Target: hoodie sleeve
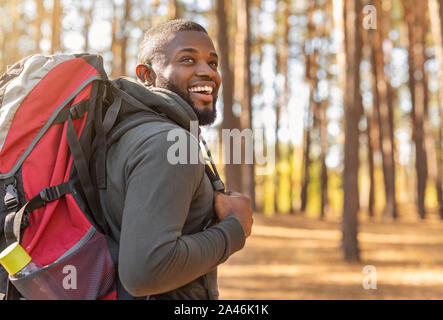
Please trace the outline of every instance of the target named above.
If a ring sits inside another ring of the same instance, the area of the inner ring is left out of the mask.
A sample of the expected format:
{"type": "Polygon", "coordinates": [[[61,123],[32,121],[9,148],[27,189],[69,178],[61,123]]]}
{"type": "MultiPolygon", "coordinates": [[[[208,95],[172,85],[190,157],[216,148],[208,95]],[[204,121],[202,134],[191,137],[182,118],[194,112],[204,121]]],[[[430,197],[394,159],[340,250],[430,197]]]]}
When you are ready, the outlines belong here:
{"type": "MultiPolygon", "coordinates": [[[[228,217],[215,226],[194,234],[182,235],[182,229],[187,219],[193,197],[199,187],[204,176],[204,164],[171,164],[178,160],[176,156],[180,147],[189,149],[190,133],[178,128],[184,133],[178,136],[185,139],[186,143],[167,140],[169,131],[160,132],[146,140],[138,140],[132,149],[126,165],[126,192],[120,238],[119,265],[119,275],[123,285],[131,295],[140,296],[162,293],[178,288],[207,273],[223,262],[233,253],[241,249],[246,241],[242,227],[236,218],[228,217]]],[[[184,148],[179,152],[187,152],[184,148]]],[[[189,160],[189,154],[185,160],[189,160]]]]}

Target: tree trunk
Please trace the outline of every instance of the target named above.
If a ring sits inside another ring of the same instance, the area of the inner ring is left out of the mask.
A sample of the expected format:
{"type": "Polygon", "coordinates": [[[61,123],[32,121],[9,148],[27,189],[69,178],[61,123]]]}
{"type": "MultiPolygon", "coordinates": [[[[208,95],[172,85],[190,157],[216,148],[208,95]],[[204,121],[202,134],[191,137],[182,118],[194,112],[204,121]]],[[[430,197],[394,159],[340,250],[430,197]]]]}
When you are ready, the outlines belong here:
{"type": "Polygon", "coordinates": [[[84,18],[84,22],[83,35],[85,43],[84,44],[84,52],[89,52],[89,32],[92,21],[92,16],[94,9],[94,2],[90,2],[90,7],[86,9],[82,7],[82,14],[84,18]]]}
{"type": "Polygon", "coordinates": [[[51,40],[51,46],[50,53],[53,54],[61,50],[61,32],[62,26],[61,22],[62,18],[62,13],[61,0],[53,0],[52,17],[52,24],[51,29],[52,27],[51,40]]]}
{"type": "Polygon", "coordinates": [[[366,120],[367,124],[366,128],[367,144],[368,159],[369,175],[370,185],[369,189],[368,204],[368,213],[369,217],[374,217],[375,203],[375,180],[374,175],[375,177],[374,154],[374,137],[375,132],[374,127],[375,124],[374,117],[375,112],[373,112],[372,115],[366,115],[366,120]]]}
{"type": "Polygon", "coordinates": [[[179,11],[177,0],[168,0],[168,20],[179,19],[181,15],[181,14],[179,11]]]}
{"type": "Polygon", "coordinates": [[[408,51],[409,73],[409,86],[411,94],[412,108],[411,114],[413,130],[413,139],[415,146],[415,163],[417,178],[417,207],[420,218],[425,219],[425,194],[428,171],[427,164],[427,157],[425,145],[424,125],[426,94],[426,89],[424,79],[424,58],[423,51],[425,36],[425,32],[424,28],[426,8],[421,5],[416,7],[415,2],[408,0],[402,2],[405,10],[405,16],[408,27],[408,51]]]}
{"type": "MultiPolygon", "coordinates": [[[[237,23],[236,46],[236,71],[235,76],[236,96],[242,107],[240,119],[240,126],[241,130],[252,129],[252,109],[251,98],[250,65],[250,43],[249,4],[250,0],[237,0],[237,23]]],[[[246,164],[246,157],[244,157],[242,163],[242,192],[247,195],[248,195],[251,201],[252,208],[255,209],[255,193],[254,170],[254,164],[246,164]]],[[[246,143],[242,143],[242,154],[252,146],[247,146],[246,143]]]]}
{"type": "MultiPolygon", "coordinates": [[[[261,31],[256,29],[255,34],[255,52],[258,56],[258,69],[255,76],[259,78],[253,89],[253,94],[260,94],[263,89],[262,67],[263,61],[263,50],[264,40],[261,31]]],[[[268,176],[273,176],[270,174],[256,174],[255,179],[256,189],[256,210],[259,212],[264,212],[266,199],[266,194],[267,182],[268,176]],[[257,194],[258,190],[261,194],[257,194]]],[[[260,125],[261,135],[258,142],[262,146],[261,150],[263,156],[268,154],[267,143],[265,134],[266,130],[263,120],[260,125]]],[[[262,0],[254,0],[253,3],[254,7],[258,9],[256,12],[260,12],[262,0]]],[[[257,24],[260,18],[257,13],[254,18],[257,24]]],[[[263,105],[263,101],[257,107],[257,109],[262,109],[263,105]]],[[[264,167],[268,167],[268,163],[264,162],[266,163],[261,163],[264,167]]]]}
{"type": "Polygon", "coordinates": [[[6,70],[6,60],[5,62],[6,56],[6,34],[5,27],[3,22],[0,22],[0,74],[3,74],[6,70]]]}
{"type": "Polygon", "coordinates": [[[120,54],[121,56],[120,75],[125,76],[127,73],[126,67],[127,63],[127,45],[129,36],[128,35],[130,28],[129,29],[129,24],[131,20],[130,16],[131,8],[131,0],[125,0],[124,13],[123,19],[121,24],[119,25],[121,26],[120,31],[121,39],[120,37],[121,47],[120,45],[121,52],[120,54]]]}
{"type": "MultiPolygon", "coordinates": [[[[386,202],[383,216],[387,219],[395,219],[397,216],[397,207],[395,197],[395,173],[394,150],[392,119],[390,115],[390,110],[393,106],[389,104],[388,93],[388,85],[385,77],[383,52],[382,45],[382,30],[379,30],[384,26],[379,26],[376,30],[370,31],[370,37],[372,45],[371,55],[373,76],[376,85],[374,89],[374,105],[376,110],[379,133],[379,144],[382,157],[382,161],[384,181],[385,195],[386,202]]],[[[375,2],[378,13],[382,11],[380,0],[375,2]]]]}
{"type": "MultiPolygon", "coordinates": [[[[428,0],[429,8],[429,15],[430,17],[432,34],[436,51],[436,58],[439,64],[438,73],[438,78],[439,88],[438,93],[439,113],[440,121],[443,117],[443,71],[442,67],[443,63],[443,0],[428,0]]],[[[436,145],[436,186],[438,205],[438,209],[440,218],[443,219],[443,202],[442,173],[442,149],[443,125],[440,125],[440,129],[438,133],[438,137],[436,145]]]]}
{"type": "Polygon", "coordinates": [[[292,142],[293,141],[289,141],[288,153],[289,173],[289,196],[290,200],[289,207],[289,211],[290,215],[295,213],[294,201],[295,197],[294,184],[294,174],[295,170],[294,169],[295,165],[294,146],[292,142]]]}
{"type": "Polygon", "coordinates": [[[343,187],[344,191],[343,220],[342,225],[343,237],[342,241],[345,260],[350,261],[359,261],[359,252],[357,236],[358,230],[358,223],[357,216],[359,204],[358,194],[359,144],[359,129],[358,125],[361,115],[358,100],[360,96],[359,91],[359,67],[360,63],[359,59],[358,48],[360,44],[359,24],[360,0],[345,0],[343,9],[344,25],[345,53],[346,57],[344,97],[345,127],[344,160],[343,187]]]}
{"type": "MultiPolygon", "coordinates": [[[[328,105],[327,101],[323,100],[318,106],[318,125],[320,144],[320,160],[319,158],[321,174],[320,175],[320,185],[321,199],[320,216],[322,220],[325,217],[328,209],[329,204],[328,183],[328,169],[326,164],[326,160],[328,148],[328,139],[327,124],[328,126],[327,109],[328,105]]],[[[323,37],[327,36],[327,32],[328,26],[326,22],[325,22],[322,28],[320,37],[324,38],[323,37]]],[[[322,9],[332,11],[331,3],[329,3],[322,9]]],[[[358,61],[360,61],[360,53],[359,51],[358,61]]],[[[330,80],[330,76],[328,74],[328,80],[330,80]]],[[[361,98],[358,99],[361,101],[361,98]]]]}
{"type": "Polygon", "coordinates": [[[309,170],[311,162],[310,156],[311,138],[310,132],[310,128],[306,127],[304,134],[303,153],[303,164],[301,192],[301,204],[300,211],[305,212],[307,207],[308,193],[308,188],[310,179],[309,170]]]}
{"type": "Polygon", "coordinates": [[[36,0],[37,11],[36,16],[34,22],[34,29],[35,33],[34,34],[35,48],[34,52],[36,53],[40,52],[40,43],[42,38],[42,34],[41,27],[43,22],[44,16],[44,9],[43,0],[36,0]]]}
{"type": "Polygon", "coordinates": [[[111,51],[113,55],[111,70],[111,78],[116,79],[119,75],[119,67],[120,63],[121,63],[119,54],[120,50],[120,43],[118,40],[119,21],[118,17],[117,6],[114,1],[113,4],[112,29],[111,51]]]}
{"type": "Polygon", "coordinates": [[[153,0],[151,7],[152,9],[152,26],[155,26],[161,22],[161,17],[158,13],[158,9],[160,5],[160,0],[153,0]]]}
{"type": "MultiPolygon", "coordinates": [[[[230,64],[230,44],[228,36],[228,27],[226,18],[228,14],[225,7],[224,1],[220,0],[215,0],[215,16],[217,20],[217,37],[218,51],[220,55],[220,65],[222,76],[222,84],[223,88],[222,92],[223,102],[223,117],[222,128],[225,129],[231,130],[235,128],[239,128],[239,121],[232,111],[233,103],[234,79],[230,64]]],[[[229,190],[242,191],[241,176],[241,164],[233,164],[233,139],[231,138],[227,141],[223,140],[223,150],[227,151],[229,148],[229,158],[225,160],[225,164],[224,168],[225,174],[225,180],[226,188],[229,190]]]]}
{"type": "Polygon", "coordinates": [[[321,151],[320,155],[321,177],[321,218],[323,219],[326,213],[329,201],[328,196],[328,175],[326,163],[326,157],[328,148],[327,133],[327,119],[326,112],[327,104],[323,102],[320,105],[320,124],[319,122],[320,130],[320,137],[321,151]]]}
{"type": "Polygon", "coordinates": [[[15,2],[11,1],[7,4],[5,0],[2,4],[4,6],[5,12],[9,12],[10,20],[6,19],[0,19],[0,53],[1,58],[0,63],[0,74],[3,74],[6,70],[8,65],[12,64],[11,57],[11,51],[13,43],[10,44],[11,32],[14,28],[14,23],[13,18],[14,8],[15,2]]]}
{"type": "MultiPolygon", "coordinates": [[[[436,37],[438,37],[438,30],[440,37],[440,41],[438,41],[437,51],[439,66],[438,70],[439,76],[439,99],[440,107],[439,109],[440,119],[443,123],[443,68],[442,70],[443,63],[443,47],[442,49],[443,41],[443,0],[439,0],[439,9],[438,11],[439,25],[436,24],[436,37]]],[[[442,166],[443,146],[443,125],[440,125],[438,144],[437,163],[437,176],[438,178],[436,182],[437,186],[437,193],[439,205],[439,211],[440,219],[443,219],[443,195],[442,180],[443,170],[442,166]]],[[[431,18],[436,16],[431,14],[431,18]]]]}
{"type": "MultiPolygon", "coordinates": [[[[284,20],[283,44],[281,56],[282,61],[281,66],[281,71],[284,78],[284,85],[282,97],[283,97],[283,105],[285,109],[287,115],[289,118],[289,101],[290,93],[289,80],[288,67],[290,56],[289,58],[290,38],[290,25],[289,21],[291,13],[291,0],[285,0],[285,5],[283,18],[284,20]]],[[[293,175],[294,169],[294,149],[291,136],[288,143],[288,150],[287,161],[289,165],[289,197],[290,201],[289,206],[289,213],[294,213],[294,206],[293,202],[294,198],[293,175]]],[[[290,132],[289,127],[287,132],[290,132]]]]}
{"type": "MultiPolygon", "coordinates": [[[[318,52],[317,50],[313,52],[305,52],[304,56],[305,58],[305,74],[306,82],[308,83],[310,92],[309,95],[309,104],[307,110],[307,114],[304,133],[303,154],[302,176],[301,195],[301,202],[300,211],[305,212],[307,207],[308,199],[308,189],[310,181],[310,175],[309,173],[311,161],[310,157],[311,143],[311,130],[314,125],[310,118],[315,118],[314,114],[316,109],[318,108],[314,99],[314,91],[317,86],[317,60],[318,52]]],[[[311,2],[307,12],[308,19],[307,32],[307,41],[311,41],[315,36],[314,32],[313,13],[315,9],[315,3],[311,2]]]]}
{"type": "Polygon", "coordinates": [[[5,55],[5,64],[6,66],[14,64],[18,60],[20,56],[18,44],[20,35],[19,24],[20,16],[18,8],[20,0],[13,0],[8,4],[10,5],[11,21],[12,24],[10,37],[5,39],[6,54],[5,55]]]}
{"type": "MultiPolygon", "coordinates": [[[[274,91],[276,92],[275,107],[276,120],[275,125],[275,162],[274,185],[274,212],[277,213],[279,212],[279,204],[280,184],[280,169],[279,171],[280,163],[280,158],[281,150],[280,143],[278,135],[280,127],[281,102],[279,89],[277,85],[277,77],[275,78],[274,91]]],[[[275,74],[277,75],[281,73],[281,66],[282,62],[280,53],[281,49],[279,45],[280,44],[279,29],[278,26],[274,35],[274,46],[276,50],[275,59],[275,74]]],[[[278,8],[275,12],[275,21],[277,26],[279,22],[278,8]]]]}

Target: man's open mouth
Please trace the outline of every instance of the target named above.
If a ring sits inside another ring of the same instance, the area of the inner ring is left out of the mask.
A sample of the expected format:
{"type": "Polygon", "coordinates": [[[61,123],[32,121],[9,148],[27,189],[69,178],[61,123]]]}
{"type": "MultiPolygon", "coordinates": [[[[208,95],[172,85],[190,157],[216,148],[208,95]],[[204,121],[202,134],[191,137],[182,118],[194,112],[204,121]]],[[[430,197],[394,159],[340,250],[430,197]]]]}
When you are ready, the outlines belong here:
{"type": "Polygon", "coordinates": [[[206,104],[213,103],[214,98],[213,96],[214,88],[213,86],[205,85],[195,85],[197,86],[192,86],[188,88],[188,92],[190,93],[190,97],[194,102],[195,103],[202,103],[206,105],[206,104]]]}
{"type": "Polygon", "coordinates": [[[213,91],[213,87],[209,86],[193,86],[195,87],[191,87],[187,90],[193,93],[195,93],[207,95],[211,95],[213,91]]]}

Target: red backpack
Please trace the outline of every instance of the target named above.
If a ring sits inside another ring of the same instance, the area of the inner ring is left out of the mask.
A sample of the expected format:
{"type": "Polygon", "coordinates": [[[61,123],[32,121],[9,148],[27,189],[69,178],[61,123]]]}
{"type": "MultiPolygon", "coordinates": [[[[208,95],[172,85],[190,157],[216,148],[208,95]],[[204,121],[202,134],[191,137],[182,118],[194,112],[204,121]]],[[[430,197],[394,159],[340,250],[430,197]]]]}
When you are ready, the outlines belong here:
{"type": "MultiPolygon", "coordinates": [[[[101,209],[97,188],[106,188],[106,149],[128,130],[142,123],[154,121],[172,121],[189,131],[189,123],[182,123],[174,118],[168,119],[163,112],[170,102],[161,95],[121,79],[109,81],[103,67],[101,56],[89,54],[62,54],[49,56],[34,55],[24,59],[9,68],[0,79],[0,251],[13,242],[19,241],[32,258],[43,267],[43,272],[50,275],[71,299],[133,299],[123,287],[118,279],[118,245],[111,237],[101,209]]],[[[6,299],[20,298],[11,282],[4,268],[0,266],[0,295],[6,293],[6,299]]],[[[206,172],[216,191],[224,192],[224,185],[219,176],[206,145],[203,140],[212,169],[206,164],[206,172]]],[[[22,288],[27,286],[28,276],[17,280],[22,288]]]]}
{"type": "MultiPolygon", "coordinates": [[[[88,54],[69,55],[62,54],[53,56],[35,55],[26,58],[10,67],[0,79],[0,251],[12,242],[19,241],[32,258],[42,266],[65,290],[72,299],[117,299],[116,265],[118,248],[107,235],[107,227],[101,215],[96,188],[105,185],[105,136],[114,124],[120,111],[121,99],[117,98],[111,103],[105,99],[113,89],[107,78],[100,56],[88,54]],[[91,163],[98,164],[93,166],[95,173],[90,173],[91,163]],[[66,287],[66,280],[71,283],[66,287]]],[[[10,283],[6,271],[0,266],[0,293],[7,293],[6,298],[17,298],[17,292],[10,283]]]]}

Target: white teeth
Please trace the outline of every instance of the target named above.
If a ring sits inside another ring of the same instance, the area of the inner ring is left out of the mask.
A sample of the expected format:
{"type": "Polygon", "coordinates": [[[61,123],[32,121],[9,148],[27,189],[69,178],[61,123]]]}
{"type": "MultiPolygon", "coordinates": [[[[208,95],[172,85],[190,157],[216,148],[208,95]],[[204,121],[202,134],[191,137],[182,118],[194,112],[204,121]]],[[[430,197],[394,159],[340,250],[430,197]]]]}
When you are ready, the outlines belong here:
{"type": "Polygon", "coordinates": [[[194,92],[203,92],[203,91],[208,93],[211,94],[212,94],[213,90],[213,88],[209,86],[196,86],[198,87],[193,87],[188,89],[189,91],[194,92]]]}

